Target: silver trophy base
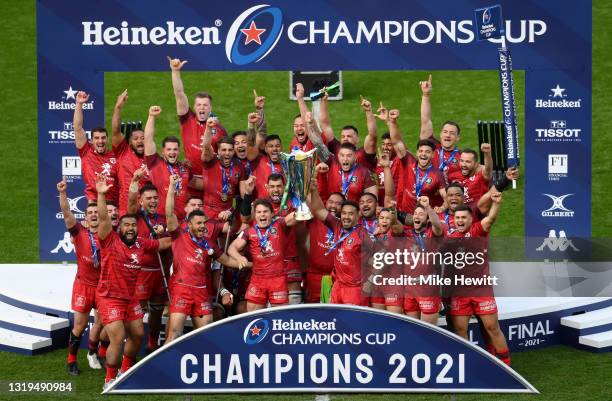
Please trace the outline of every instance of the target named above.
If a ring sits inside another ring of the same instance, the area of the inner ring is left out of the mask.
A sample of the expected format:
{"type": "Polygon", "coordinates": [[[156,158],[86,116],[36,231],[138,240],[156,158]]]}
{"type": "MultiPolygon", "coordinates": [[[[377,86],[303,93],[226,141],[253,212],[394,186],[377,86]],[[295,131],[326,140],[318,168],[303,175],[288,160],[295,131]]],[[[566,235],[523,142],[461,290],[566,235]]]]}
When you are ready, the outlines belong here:
{"type": "Polygon", "coordinates": [[[295,219],[298,221],[307,221],[313,219],[313,215],[308,207],[305,203],[302,203],[295,212],[295,219]]]}

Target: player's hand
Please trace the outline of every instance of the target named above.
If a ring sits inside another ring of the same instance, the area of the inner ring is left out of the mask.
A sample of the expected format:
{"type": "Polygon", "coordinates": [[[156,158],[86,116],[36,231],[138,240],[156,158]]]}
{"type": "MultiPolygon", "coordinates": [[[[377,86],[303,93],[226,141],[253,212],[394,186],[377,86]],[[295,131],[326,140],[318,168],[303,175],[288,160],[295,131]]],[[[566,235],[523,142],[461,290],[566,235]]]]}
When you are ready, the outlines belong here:
{"type": "Polygon", "coordinates": [[[164,234],[165,230],[164,226],[160,224],[158,224],[153,227],[153,228],[157,236],[164,234]]]}
{"type": "Polygon", "coordinates": [[[384,168],[386,167],[390,167],[391,165],[389,154],[385,152],[382,152],[379,148],[379,152],[377,157],[379,165],[384,168]]]}
{"type": "Polygon", "coordinates": [[[65,193],[67,189],[67,186],[66,179],[64,176],[61,181],[57,183],[57,189],[59,193],[65,193]]]}
{"type": "Polygon", "coordinates": [[[211,129],[217,126],[218,124],[218,118],[214,116],[210,117],[208,117],[206,121],[206,125],[207,129],[211,129]]]}
{"type": "Polygon", "coordinates": [[[220,212],[217,217],[218,219],[222,221],[226,221],[231,217],[232,213],[232,211],[230,210],[227,210],[220,212]]]}
{"type": "Polygon", "coordinates": [[[420,203],[423,207],[428,208],[430,207],[430,201],[428,196],[420,196],[418,199],[418,203],[420,203]]]}
{"type": "Polygon", "coordinates": [[[439,214],[440,213],[444,213],[446,210],[447,209],[442,206],[437,206],[433,208],[434,212],[439,214]]]}
{"type": "Polygon", "coordinates": [[[246,194],[252,194],[255,188],[256,184],[256,177],[252,175],[248,177],[248,179],[244,181],[244,189],[246,194]]]}
{"type": "Polygon", "coordinates": [[[502,201],[502,193],[495,190],[493,192],[492,190],[491,196],[492,202],[496,204],[500,204],[502,201]]]}
{"type": "Polygon", "coordinates": [[[387,122],[395,123],[399,117],[400,115],[400,111],[397,109],[393,109],[388,112],[388,118],[387,122]]]}
{"type": "Polygon", "coordinates": [[[296,83],[296,86],[295,95],[297,99],[303,99],[305,91],[302,83],[296,83]]]}
{"type": "Polygon", "coordinates": [[[125,103],[127,102],[128,98],[128,89],[125,89],[118,97],[116,103],[115,108],[119,108],[118,109],[122,108],[125,103]]]}
{"type": "Polygon", "coordinates": [[[430,73],[428,80],[426,81],[420,81],[420,87],[423,95],[425,96],[429,96],[432,90],[432,76],[430,73]]]}
{"type": "Polygon", "coordinates": [[[180,59],[173,59],[168,56],[167,57],[167,58],[169,62],[170,69],[174,71],[180,71],[182,68],[188,61],[186,60],[181,61],[180,59]]]}
{"type": "Polygon", "coordinates": [[[375,115],[376,117],[383,121],[387,121],[388,117],[388,112],[387,108],[385,108],[381,100],[379,108],[377,109],[377,113],[379,113],[375,115]]]}
{"type": "Polygon", "coordinates": [[[519,173],[519,169],[516,167],[510,167],[512,168],[508,168],[506,172],[506,177],[510,180],[518,180],[520,175],[519,173]]]}
{"type": "Polygon", "coordinates": [[[241,255],[237,258],[238,269],[242,269],[248,266],[248,262],[247,258],[241,255]]]}
{"type": "Polygon", "coordinates": [[[329,172],[329,167],[326,163],[322,162],[318,164],[315,169],[316,169],[317,174],[324,174],[328,172],[329,172]]]}
{"type": "Polygon", "coordinates": [[[154,106],[156,105],[149,107],[149,116],[157,117],[158,116],[161,114],[162,110],[160,106],[154,106]]]}
{"type": "Polygon", "coordinates": [[[253,89],[254,101],[254,103],[256,110],[261,110],[264,108],[265,102],[265,96],[258,96],[256,91],[257,90],[253,89]]]}
{"type": "Polygon", "coordinates": [[[106,178],[103,174],[98,174],[96,177],[95,186],[96,184],[96,191],[99,193],[106,194],[108,191],[113,185],[114,184],[109,184],[106,182],[106,178]]]}
{"type": "Polygon", "coordinates": [[[360,104],[362,108],[365,112],[371,112],[372,110],[372,106],[370,101],[366,99],[361,95],[360,96],[360,104]]]}
{"type": "Polygon", "coordinates": [[[248,124],[254,126],[255,126],[259,124],[261,120],[259,113],[253,112],[248,114],[248,124]]]}
{"type": "Polygon", "coordinates": [[[233,294],[232,296],[231,292],[227,292],[221,297],[221,301],[222,305],[227,306],[231,306],[233,303],[233,294]]]}
{"type": "Polygon", "coordinates": [[[83,91],[78,91],[75,100],[77,104],[83,104],[87,102],[89,98],[90,95],[83,91]]]}
{"type": "Polygon", "coordinates": [[[132,179],[132,182],[138,182],[147,174],[147,170],[146,166],[142,165],[141,166],[141,167],[134,171],[132,179]]]}
{"type": "Polygon", "coordinates": [[[310,112],[305,113],[304,120],[305,118],[305,124],[309,126],[311,126],[314,122],[316,120],[314,120],[312,112],[308,111],[310,112]]]}
{"type": "Polygon", "coordinates": [[[483,153],[491,153],[491,145],[487,143],[482,143],[480,149],[483,153]]]}

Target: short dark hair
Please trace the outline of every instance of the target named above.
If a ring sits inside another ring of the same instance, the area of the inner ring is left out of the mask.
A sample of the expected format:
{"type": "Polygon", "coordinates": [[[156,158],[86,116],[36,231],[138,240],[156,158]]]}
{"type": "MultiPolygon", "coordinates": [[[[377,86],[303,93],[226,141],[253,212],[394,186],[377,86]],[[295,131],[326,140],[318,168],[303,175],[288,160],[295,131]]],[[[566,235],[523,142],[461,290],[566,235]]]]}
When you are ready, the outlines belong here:
{"type": "Polygon", "coordinates": [[[186,203],[189,203],[192,199],[201,200],[202,200],[202,197],[195,195],[190,195],[187,199],[186,203]]]}
{"type": "Polygon", "coordinates": [[[265,144],[268,144],[270,141],[277,140],[282,143],[280,136],[275,134],[271,134],[273,135],[267,135],[265,140],[265,144]]]}
{"type": "Polygon", "coordinates": [[[266,199],[261,198],[256,200],[255,200],[252,205],[252,209],[255,210],[257,206],[261,205],[267,208],[272,212],[273,212],[273,207],[271,203],[271,202],[266,199]]]}
{"type": "Polygon", "coordinates": [[[366,196],[371,196],[377,203],[378,201],[378,197],[374,194],[370,192],[363,192],[360,196],[360,198],[366,196]]]}
{"type": "Polygon", "coordinates": [[[139,195],[142,196],[145,192],[149,191],[153,191],[158,192],[158,191],[157,187],[152,184],[148,183],[149,184],[145,184],[139,191],[139,195]]]}
{"type": "Polygon", "coordinates": [[[358,136],[358,130],[355,126],[351,125],[347,125],[343,126],[341,130],[351,130],[355,131],[355,132],[358,136]]]}
{"type": "Polygon", "coordinates": [[[346,198],[345,196],[342,192],[336,191],[331,193],[330,193],[328,197],[328,199],[333,195],[337,195],[341,197],[343,201],[347,199],[346,198]]]}
{"type": "Polygon", "coordinates": [[[173,143],[177,143],[179,146],[180,148],[181,143],[179,139],[175,136],[168,136],[164,138],[162,142],[162,147],[165,147],[166,143],[170,142],[173,143]]]}
{"type": "Polygon", "coordinates": [[[464,204],[457,206],[454,211],[455,213],[461,211],[467,211],[471,216],[472,214],[472,209],[468,206],[464,204]]]}
{"type": "Polygon", "coordinates": [[[415,148],[419,149],[422,146],[427,146],[431,148],[433,152],[434,150],[435,152],[436,147],[434,143],[431,141],[427,139],[422,139],[424,140],[419,140],[417,143],[417,147],[415,148]]]}
{"type": "Polygon", "coordinates": [[[453,182],[446,186],[446,191],[447,191],[451,188],[456,188],[460,189],[461,193],[464,194],[465,190],[464,186],[457,182],[453,182]]]}
{"type": "Polygon", "coordinates": [[[382,212],[386,212],[395,213],[395,210],[393,208],[385,207],[380,210],[381,214],[382,212]]]}
{"type": "Polygon", "coordinates": [[[106,134],[108,137],[108,132],[106,128],[101,126],[98,127],[94,127],[91,131],[92,135],[92,137],[94,132],[102,132],[106,134]]]}
{"type": "Polygon", "coordinates": [[[341,207],[340,209],[344,208],[344,206],[350,206],[354,207],[357,211],[359,211],[359,207],[358,203],[352,200],[344,200],[341,205],[341,207]]]}
{"type": "Polygon", "coordinates": [[[231,137],[235,140],[237,136],[247,136],[247,132],[245,131],[236,131],[232,133],[231,137]]]}
{"type": "Polygon", "coordinates": [[[296,116],[295,114],[294,120],[295,122],[295,119],[300,118],[302,118],[301,114],[297,114],[296,116]]]}
{"type": "Polygon", "coordinates": [[[357,149],[355,145],[349,142],[344,142],[346,143],[342,143],[339,148],[342,149],[349,149],[356,153],[357,149]]]}
{"type": "Polygon", "coordinates": [[[196,209],[197,210],[193,210],[188,216],[188,221],[191,221],[194,217],[198,216],[207,217],[205,213],[203,211],[196,209]]]}
{"type": "Polygon", "coordinates": [[[420,203],[417,203],[414,209],[414,211],[419,208],[424,210],[426,213],[426,209],[424,205],[420,203]]]}
{"type": "Polygon", "coordinates": [[[233,147],[234,145],[234,139],[227,136],[225,136],[218,140],[217,145],[226,144],[227,144],[233,147]]]}
{"type": "Polygon", "coordinates": [[[474,156],[474,160],[477,161],[479,160],[477,152],[475,150],[468,148],[465,149],[460,152],[464,153],[471,154],[474,156]]]}
{"type": "Polygon", "coordinates": [[[119,217],[119,223],[120,223],[125,219],[129,219],[127,218],[138,220],[138,216],[135,214],[129,213],[127,213],[119,217]]]}
{"type": "Polygon", "coordinates": [[[457,129],[457,135],[460,135],[461,130],[459,125],[457,122],[450,120],[446,120],[442,125],[443,128],[446,125],[451,125],[456,127],[457,129]]]}
{"type": "Polygon", "coordinates": [[[284,177],[282,174],[278,173],[273,173],[268,176],[267,183],[268,183],[271,181],[282,181],[284,184],[284,177]]]}
{"type": "Polygon", "coordinates": [[[384,132],[381,137],[382,140],[389,139],[391,139],[390,133],[387,131],[388,132],[384,132]]]}
{"type": "MultiPolygon", "coordinates": [[[[107,206],[111,205],[110,206],[118,207],[116,203],[113,201],[107,201],[106,204],[107,206]]],[[[95,204],[97,203],[95,202],[91,202],[95,204]]]]}
{"type": "MultiPolygon", "coordinates": [[[[90,202],[92,203],[88,203],[87,207],[86,205],[86,210],[91,207],[97,208],[97,203],[95,202],[90,202]]],[[[108,203],[107,204],[108,206],[108,203]]]]}
{"type": "Polygon", "coordinates": [[[197,92],[195,95],[194,99],[197,98],[208,98],[212,104],[213,99],[211,95],[207,92],[197,92]]]}

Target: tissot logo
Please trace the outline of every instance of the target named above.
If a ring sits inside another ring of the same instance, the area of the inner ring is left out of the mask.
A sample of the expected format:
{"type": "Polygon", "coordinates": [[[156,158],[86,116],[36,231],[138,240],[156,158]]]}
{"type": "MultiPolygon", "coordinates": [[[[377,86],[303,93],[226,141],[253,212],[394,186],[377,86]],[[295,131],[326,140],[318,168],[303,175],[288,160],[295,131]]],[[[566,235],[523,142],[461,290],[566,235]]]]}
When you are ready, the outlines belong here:
{"type": "Polygon", "coordinates": [[[536,142],[580,142],[581,128],[570,128],[565,120],[550,120],[549,128],[536,128],[535,132],[538,138],[534,138],[536,142]]]}
{"type": "Polygon", "coordinates": [[[542,211],[541,214],[544,217],[574,217],[574,211],[569,209],[565,207],[563,203],[565,199],[575,194],[568,194],[557,196],[550,194],[544,193],[541,195],[548,197],[552,201],[552,205],[547,209],[542,211]]]}
{"type": "Polygon", "coordinates": [[[547,99],[536,99],[535,108],[581,108],[581,99],[567,99],[566,88],[561,88],[558,82],[555,87],[551,88],[547,99]]]}
{"type": "MultiPolygon", "coordinates": [[[[49,135],[49,143],[54,144],[66,144],[71,143],[75,140],[75,135],[72,122],[64,122],[64,123],[61,129],[51,130],[48,131],[49,135]]],[[[91,139],[91,131],[85,131],[88,139],[91,139]]]]}

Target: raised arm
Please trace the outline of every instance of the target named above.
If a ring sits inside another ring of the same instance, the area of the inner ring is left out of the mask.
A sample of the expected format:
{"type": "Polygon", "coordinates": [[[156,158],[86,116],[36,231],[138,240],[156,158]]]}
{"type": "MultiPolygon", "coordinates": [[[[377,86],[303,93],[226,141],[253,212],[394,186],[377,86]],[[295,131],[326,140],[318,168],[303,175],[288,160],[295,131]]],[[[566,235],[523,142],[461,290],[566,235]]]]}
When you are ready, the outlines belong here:
{"type": "Polygon", "coordinates": [[[216,117],[209,117],[206,122],[206,128],[203,137],[202,147],[201,160],[206,163],[211,161],[215,155],[214,150],[212,144],[212,129],[217,125],[218,121],[216,117]]]}
{"type": "Polygon", "coordinates": [[[89,98],[89,94],[82,91],[79,91],[76,96],[75,101],[75,107],[73,119],[73,128],[75,135],[75,145],[77,149],[81,149],[85,145],[87,141],[87,137],[84,129],[83,128],[83,104],[87,102],[89,98]]]}
{"type": "Polygon", "coordinates": [[[107,184],[104,175],[99,175],[96,180],[96,188],[98,196],[97,198],[98,218],[99,222],[98,229],[97,233],[100,240],[104,240],[111,233],[112,229],[112,224],[110,218],[108,214],[106,200],[105,195],[108,190],[112,187],[112,184],[107,184]]]}
{"type": "Polygon", "coordinates": [[[257,133],[263,135],[267,135],[267,123],[264,109],[265,105],[265,100],[266,100],[265,96],[258,96],[256,91],[257,90],[253,89],[254,103],[255,109],[257,114],[259,115],[260,119],[259,123],[255,126],[257,133]]]}
{"type": "Polygon", "coordinates": [[[311,112],[307,111],[302,117],[305,124],[306,132],[309,138],[313,145],[317,150],[317,155],[322,162],[327,162],[332,154],[324,143],[321,136],[321,132],[311,112]]]}
{"type": "Polygon", "coordinates": [[[384,177],[383,186],[384,184],[385,196],[383,202],[384,207],[390,208],[394,205],[396,200],[395,187],[391,167],[391,163],[389,159],[389,155],[380,151],[378,158],[378,164],[383,167],[384,171],[383,173],[384,177]]]}
{"type": "Polygon", "coordinates": [[[135,170],[129,187],[127,213],[132,214],[137,213],[138,209],[138,200],[139,186],[139,182],[146,173],[146,167],[142,165],[139,169],[135,170]]]}
{"type": "Polygon", "coordinates": [[[300,113],[303,119],[306,113],[310,111],[305,101],[304,96],[304,88],[302,84],[301,83],[297,83],[295,92],[296,98],[300,113]]]}
{"type": "Polygon", "coordinates": [[[481,224],[485,232],[489,232],[497,217],[500,209],[502,198],[502,193],[496,191],[491,193],[491,197],[492,203],[491,207],[487,216],[481,220],[481,224]]]}
{"type": "Polygon", "coordinates": [[[372,111],[372,107],[370,101],[364,98],[360,95],[361,102],[361,106],[365,113],[366,118],[368,133],[364,141],[364,150],[366,154],[376,154],[377,136],[377,131],[376,118],[372,111]]]}
{"type": "Polygon", "coordinates": [[[165,202],[165,212],[167,227],[167,231],[171,232],[175,231],[179,225],[177,216],[174,212],[175,207],[175,185],[179,178],[178,175],[173,174],[169,178],[169,185],[165,202]]]}
{"type": "Polygon", "coordinates": [[[376,117],[382,120],[386,123],[388,127],[391,140],[395,151],[398,158],[401,159],[407,155],[407,149],[401,134],[397,121],[399,117],[400,113],[398,109],[393,109],[389,111],[385,108],[381,101],[376,117]]]}
{"type": "Polygon", "coordinates": [[[321,130],[328,144],[330,142],[334,139],[334,132],[331,123],[328,107],[328,95],[326,92],[323,97],[320,99],[319,120],[321,126],[321,130]]]}
{"type": "Polygon", "coordinates": [[[493,171],[493,161],[491,151],[491,145],[487,143],[481,143],[481,151],[483,152],[484,160],[484,164],[483,177],[488,181],[492,181],[493,171]]]}
{"type": "Polygon", "coordinates": [[[114,107],[111,124],[112,130],[112,146],[117,146],[125,139],[121,131],[121,109],[126,102],[128,98],[128,91],[126,88],[118,97],[116,103],[114,107]]]}
{"type": "Polygon", "coordinates": [[[57,189],[59,194],[59,198],[60,208],[62,212],[64,221],[67,229],[69,230],[74,227],[77,221],[74,215],[71,211],[69,205],[68,199],[66,194],[67,186],[65,176],[57,185],[57,189]]]}
{"type": "Polygon", "coordinates": [[[439,218],[437,214],[431,206],[429,202],[429,198],[426,196],[421,196],[418,200],[419,203],[425,207],[428,217],[429,221],[432,226],[432,230],[435,236],[442,236],[443,232],[442,226],[439,218]]]}
{"type": "Polygon", "coordinates": [[[311,191],[310,195],[307,200],[307,203],[311,211],[316,218],[323,222],[326,220],[329,213],[325,207],[318,191],[316,183],[316,177],[313,177],[313,180],[311,184],[311,191]]]}
{"type": "Polygon", "coordinates": [[[160,115],[161,111],[161,107],[157,106],[151,106],[149,110],[149,115],[145,127],[144,131],[145,151],[145,156],[152,155],[156,154],[155,133],[155,122],[156,118],[160,115]]]}
{"type": "Polygon", "coordinates": [[[187,63],[187,60],[174,59],[167,57],[170,66],[172,77],[172,82],[173,90],[175,95],[176,103],[177,115],[182,116],[188,113],[189,107],[188,99],[185,93],[181,76],[181,70],[183,66],[187,63]]]}
{"type": "Polygon", "coordinates": [[[247,159],[251,161],[255,160],[259,155],[261,150],[264,146],[266,135],[264,134],[258,133],[257,128],[260,122],[261,117],[258,113],[254,112],[253,113],[249,113],[248,118],[247,141],[247,159]]]}
{"type": "Polygon", "coordinates": [[[431,115],[431,107],[430,96],[432,89],[432,76],[430,73],[428,81],[421,81],[420,86],[422,93],[420,116],[421,123],[420,126],[420,139],[430,139],[433,135],[433,125],[431,115]]]}

